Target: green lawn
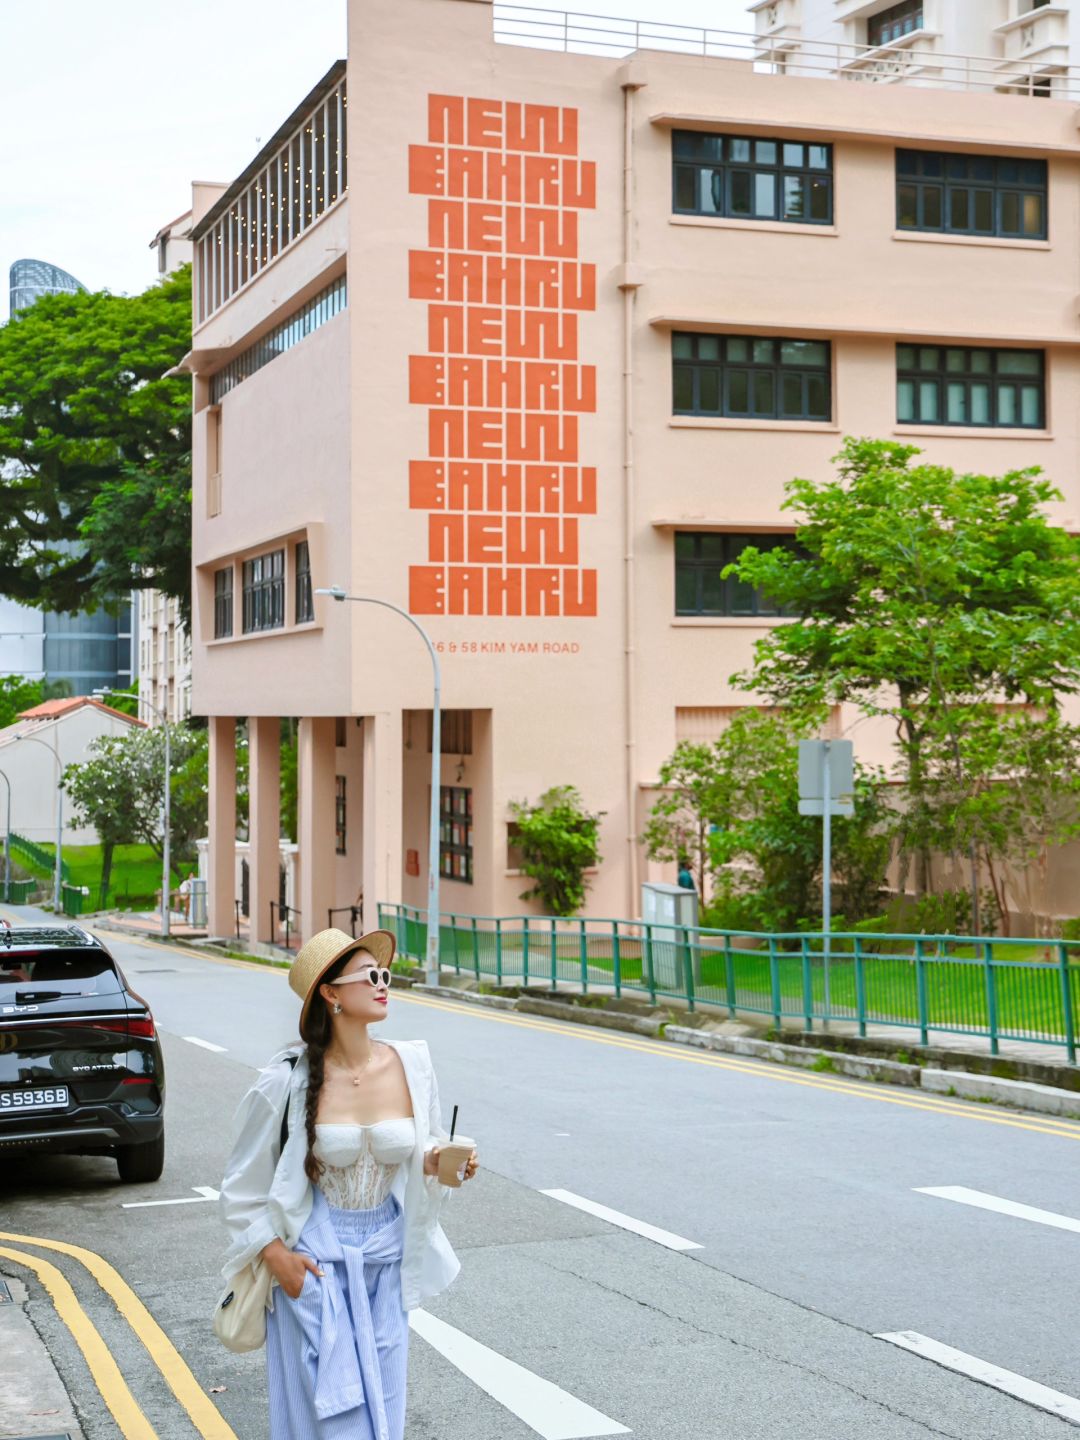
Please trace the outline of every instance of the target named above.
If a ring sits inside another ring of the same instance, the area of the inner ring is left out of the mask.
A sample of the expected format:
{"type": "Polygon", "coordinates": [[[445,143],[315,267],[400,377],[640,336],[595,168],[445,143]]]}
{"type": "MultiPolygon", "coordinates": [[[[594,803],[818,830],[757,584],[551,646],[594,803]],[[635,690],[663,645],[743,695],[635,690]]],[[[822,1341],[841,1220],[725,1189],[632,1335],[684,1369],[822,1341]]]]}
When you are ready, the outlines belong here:
{"type": "MultiPolygon", "coordinates": [[[[162,862],[149,845],[121,845],[114,848],[108,904],[128,908],[142,904],[152,905],[161,886],[162,862]]],[[[88,887],[87,907],[93,909],[98,907],[102,868],[102,847],[98,845],[64,846],[63,859],[68,867],[71,885],[88,887]]],[[[51,871],[21,863],[43,880],[51,879],[51,871]]],[[[172,888],[177,888],[183,876],[173,868],[172,888]]],[[[54,845],[42,845],[42,849],[54,854],[54,845]]]]}

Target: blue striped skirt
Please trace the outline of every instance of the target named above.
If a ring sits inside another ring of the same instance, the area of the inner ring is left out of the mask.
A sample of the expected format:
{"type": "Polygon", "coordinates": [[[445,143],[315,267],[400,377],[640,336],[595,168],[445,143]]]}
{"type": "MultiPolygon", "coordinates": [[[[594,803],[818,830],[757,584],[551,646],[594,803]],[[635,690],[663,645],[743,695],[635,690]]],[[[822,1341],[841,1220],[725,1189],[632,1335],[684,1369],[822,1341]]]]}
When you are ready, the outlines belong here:
{"type": "Polygon", "coordinates": [[[270,1440],[393,1440],[403,1440],[409,1323],[402,1304],[401,1281],[404,1223],[399,1203],[392,1197],[377,1209],[356,1211],[333,1208],[316,1187],[312,1211],[295,1248],[315,1259],[326,1273],[323,1279],[307,1273],[300,1296],[294,1301],[276,1286],[273,1309],[267,1316],[267,1357],[270,1409],[270,1440]]]}

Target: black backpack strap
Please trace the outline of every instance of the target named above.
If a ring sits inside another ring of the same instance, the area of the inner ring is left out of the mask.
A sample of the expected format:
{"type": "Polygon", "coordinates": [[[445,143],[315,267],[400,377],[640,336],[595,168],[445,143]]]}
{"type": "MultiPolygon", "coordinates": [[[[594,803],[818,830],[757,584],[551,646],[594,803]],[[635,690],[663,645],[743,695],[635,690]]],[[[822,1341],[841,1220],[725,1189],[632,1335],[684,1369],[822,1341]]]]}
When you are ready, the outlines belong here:
{"type": "MultiPolygon", "coordinates": [[[[279,1139],[279,1158],[287,1143],[289,1132],[289,1109],[290,1097],[287,1093],[286,1103],[282,1115],[279,1139]]],[[[291,1070],[295,1068],[298,1058],[297,1054],[286,1057],[286,1062],[291,1070]]]]}

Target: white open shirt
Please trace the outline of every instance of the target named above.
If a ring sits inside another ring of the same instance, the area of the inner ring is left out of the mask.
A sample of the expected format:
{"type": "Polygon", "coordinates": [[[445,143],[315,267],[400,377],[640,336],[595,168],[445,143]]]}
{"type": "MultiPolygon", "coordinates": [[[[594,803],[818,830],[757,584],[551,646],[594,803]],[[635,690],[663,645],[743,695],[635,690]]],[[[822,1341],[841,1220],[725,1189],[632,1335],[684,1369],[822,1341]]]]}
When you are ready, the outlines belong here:
{"type": "MultiPolygon", "coordinates": [[[[307,1147],[304,1113],[309,1072],[306,1047],[301,1045],[280,1052],[261,1072],[236,1111],[233,1147],[221,1186],[220,1210],[231,1237],[222,1272],[227,1280],[256,1258],[264,1247],[278,1237],[290,1249],[294,1249],[313,1205],[313,1188],[304,1170],[307,1147]],[[278,1157],[281,1120],[287,1102],[289,1116],[288,1141],[278,1157]],[[297,1056],[295,1067],[289,1068],[288,1057],[297,1056]]],[[[403,1064],[412,1104],[417,1139],[410,1160],[399,1167],[392,1191],[404,1211],[405,1233],[402,1267],[403,1308],[410,1311],[448,1287],[461,1267],[440,1225],[439,1214],[449,1190],[422,1172],[425,1152],[449,1137],[443,1127],[435,1075],[426,1041],[382,1041],[396,1050],[403,1064]]]]}

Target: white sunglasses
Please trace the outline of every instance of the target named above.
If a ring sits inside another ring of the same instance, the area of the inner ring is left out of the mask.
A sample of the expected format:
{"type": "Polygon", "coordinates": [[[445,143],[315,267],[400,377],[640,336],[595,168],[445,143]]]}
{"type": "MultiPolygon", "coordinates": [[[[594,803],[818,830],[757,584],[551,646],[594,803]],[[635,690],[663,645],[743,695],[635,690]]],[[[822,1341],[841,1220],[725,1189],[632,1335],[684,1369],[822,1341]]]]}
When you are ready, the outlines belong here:
{"type": "Polygon", "coordinates": [[[376,988],[380,983],[387,989],[391,984],[391,969],[385,969],[373,968],[369,970],[340,976],[328,983],[335,986],[366,981],[376,988]]]}

